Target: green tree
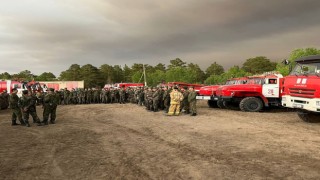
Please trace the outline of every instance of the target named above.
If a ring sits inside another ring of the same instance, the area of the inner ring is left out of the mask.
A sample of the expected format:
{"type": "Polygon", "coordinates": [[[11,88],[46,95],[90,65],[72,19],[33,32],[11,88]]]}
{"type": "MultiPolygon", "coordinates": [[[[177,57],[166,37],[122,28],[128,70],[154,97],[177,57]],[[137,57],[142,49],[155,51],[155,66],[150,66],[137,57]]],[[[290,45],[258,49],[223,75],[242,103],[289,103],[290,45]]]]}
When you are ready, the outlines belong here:
{"type": "Polygon", "coordinates": [[[53,73],[49,72],[45,72],[41,74],[34,79],[37,81],[52,81],[56,80],[56,77],[53,73]]]}
{"type": "Polygon", "coordinates": [[[5,80],[9,80],[13,77],[7,72],[2,73],[0,75],[0,79],[5,80]]]}
{"type": "Polygon", "coordinates": [[[68,70],[61,72],[59,79],[61,80],[70,81],[78,81],[82,80],[82,77],[80,71],[81,73],[81,69],[80,65],[76,64],[72,64],[69,68],[68,70]]]}
{"type": "Polygon", "coordinates": [[[290,67],[293,67],[295,64],[295,60],[297,59],[305,56],[316,55],[320,54],[320,50],[315,48],[304,48],[306,49],[301,48],[300,49],[296,49],[291,52],[288,59],[290,63],[290,65],[288,66],[283,64],[282,61],[277,64],[276,69],[278,71],[284,76],[287,76],[290,72],[290,67]]]}
{"type": "Polygon", "coordinates": [[[166,71],[166,82],[182,82],[191,83],[195,83],[195,80],[197,76],[196,72],[191,70],[190,68],[178,67],[174,67],[176,68],[172,68],[166,71]]]}
{"type": "Polygon", "coordinates": [[[124,77],[123,81],[126,82],[131,82],[132,78],[132,70],[125,64],[124,68],[123,69],[123,79],[124,77]]]}
{"type": "Polygon", "coordinates": [[[277,63],[275,62],[271,62],[270,60],[263,56],[257,56],[259,57],[251,58],[247,59],[245,63],[243,64],[242,69],[243,69],[247,72],[254,74],[259,74],[261,73],[275,70],[276,68],[277,63]]]}
{"type": "Polygon", "coordinates": [[[107,64],[102,64],[104,65],[101,65],[99,69],[103,83],[105,84],[109,84],[114,83],[113,80],[113,75],[114,71],[113,67],[107,64]]]}
{"type": "Polygon", "coordinates": [[[155,72],[149,74],[148,79],[147,77],[147,82],[148,86],[156,86],[160,83],[165,80],[166,76],[166,73],[165,72],[160,70],[156,70],[155,72]]]}
{"type": "Polygon", "coordinates": [[[198,64],[195,64],[191,63],[187,65],[187,71],[192,75],[196,75],[193,77],[189,77],[191,78],[191,82],[194,83],[203,83],[203,82],[205,79],[205,74],[201,69],[198,64]]]}
{"type": "Polygon", "coordinates": [[[18,73],[19,74],[14,74],[13,77],[14,79],[23,80],[30,81],[34,79],[35,75],[32,74],[31,71],[27,70],[25,70],[18,73]]]}
{"type": "Polygon", "coordinates": [[[123,70],[120,65],[116,65],[114,66],[113,67],[114,71],[113,72],[113,77],[114,83],[117,83],[124,82],[123,71],[123,70]]]}
{"type": "Polygon", "coordinates": [[[229,69],[229,70],[225,72],[220,75],[212,75],[208,77],[205,81],[206,84],[225,84],[225,83],[228,79],[240,77],[243,77],[251,75],[251,74],[245,71],[238,66],[234,66],[229,69]]]}
{"type": "Polygon", "coordinates": [[[85,88],[100,87],[101,87],[105,84],[103,84],[103,79],[102,81],[100,72],[97,67],[94,66],[90,64],[87,64],[81,67],[81,76],[83,77],[85,88]]]}
{"type": "Polygon", "coordinates": [[[165,64],[160,63],[155,66],[154,67],[155,70],[159,70],[165,72],[166,71],[166,67],[165,64]]]}
{"type": "Polygon", "coordinates": [[[168,65],[168,69],[170,69],[178,67],[186,67],[186,62],[183,61],[179,58],[177,58],[173,60],[170,60],[170,65],[168,65]]]}
{"type": "Polygon", "coordinates": [[[215,62],[209,66],[206,70],[206,77],[208,77],[212,75],[222,75],[220,74],[224,73],[224,69],[222,65],[218,64],[215,62]]]}

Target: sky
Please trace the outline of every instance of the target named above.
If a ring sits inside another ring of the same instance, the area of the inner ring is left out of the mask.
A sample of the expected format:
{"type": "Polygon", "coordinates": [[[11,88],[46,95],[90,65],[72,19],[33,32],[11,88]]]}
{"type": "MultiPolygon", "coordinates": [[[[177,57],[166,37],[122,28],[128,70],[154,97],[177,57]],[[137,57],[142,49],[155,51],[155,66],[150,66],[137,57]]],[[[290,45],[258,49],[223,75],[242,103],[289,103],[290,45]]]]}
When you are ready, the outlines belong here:
{"type": "Polygon", "coordinates": [[[103,64],[124,66],[126,64],[130,66],[134,63],[143,63],[153,65],[160,63],[169,64],[172,59],[179,58],[188,63],[197,63],[204,70],[211,64],[216,62],[227,69],[235,65],[242,65],[246,59],[258,56],[265,56],[274,61],[279,61],[288,57],[293,49],[311,47],[320,48],[320,0],[315,0],[0,0],[0,72],[17,73],[24,70],[28,70],[37,75],[46,72],[53,72],[57,77],[63,71],[68,69],[72,63],[81,65],[90,64],[99,67],[103,64]]]}

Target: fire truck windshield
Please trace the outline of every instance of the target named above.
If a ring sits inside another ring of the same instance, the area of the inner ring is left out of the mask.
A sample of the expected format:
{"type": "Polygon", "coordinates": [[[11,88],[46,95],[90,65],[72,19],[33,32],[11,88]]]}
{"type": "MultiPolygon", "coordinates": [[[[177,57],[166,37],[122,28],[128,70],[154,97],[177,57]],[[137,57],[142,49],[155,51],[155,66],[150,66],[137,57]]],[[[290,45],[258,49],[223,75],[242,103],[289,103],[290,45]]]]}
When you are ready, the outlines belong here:
{"type": "Polygon", "coordinates": [[[292,69],[291,75],[320,75],[320,62],[318,63],[306,63],[308,64],[297,63],[293,70],[292,69]]]}

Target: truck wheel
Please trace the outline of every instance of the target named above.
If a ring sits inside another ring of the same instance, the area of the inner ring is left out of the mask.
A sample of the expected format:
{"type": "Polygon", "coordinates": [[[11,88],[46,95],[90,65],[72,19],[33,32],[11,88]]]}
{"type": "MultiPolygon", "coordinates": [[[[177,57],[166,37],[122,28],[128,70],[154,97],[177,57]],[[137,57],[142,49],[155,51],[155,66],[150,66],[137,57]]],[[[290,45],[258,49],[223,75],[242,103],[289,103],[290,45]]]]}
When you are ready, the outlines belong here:
{"type": "Polygon", "coordinates": [[[217,106],[222,109],[226,109],[226,108],[223,104],[224,101],[217,101],[217,106]]]}
{"type": "Polygon", "coordinates": [[[300,119],[301,119],[306,122],[311,123],[313,123],[320,122],[320,114],[313,113],[301,111],[298,111],[297,113],[300,119]]]}
{"type": "Polygon", "coordinates": [[[253,97],[247,97],[243,99],[242,99],[239,106],[242,111],[249,112],[256,112],[260,111],[263,107],[263,103],[262,102],[259,98],[253,97]]]}
{"type": "Polygon", "coordinates": [[[207,103],[210,108],[218,108],[217,103],[217,101],[209,100],[208,99],[207,103]]]}

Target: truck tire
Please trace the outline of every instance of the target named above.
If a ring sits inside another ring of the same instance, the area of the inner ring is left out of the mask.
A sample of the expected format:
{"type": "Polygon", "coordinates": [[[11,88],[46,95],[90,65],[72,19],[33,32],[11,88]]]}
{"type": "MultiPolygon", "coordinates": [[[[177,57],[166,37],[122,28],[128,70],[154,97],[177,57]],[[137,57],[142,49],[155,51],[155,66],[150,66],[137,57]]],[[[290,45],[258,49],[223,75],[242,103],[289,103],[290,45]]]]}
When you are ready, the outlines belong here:
{"type": "Polygon", "coordinates": [[[239,105],[239,106],[242,111],[249,112],[256,112],[260,111],[263,107],[263,101],[262,103],[261,99],[254,97],[247,97],[243,99],[242,99],[239,105]]]}
{"type": "Polygon", "coordinates": [[[309,123],[313,123],[320,122],[320,114],[313,113],[301,111],[298,111],[297,113],[300,119],[301,119],[305,122],[309,123]]]}
{"type": "Polygon", "coordinates": [[[224,101],[217,101],[217,106],[222,109],[226,109],[226,108],[223,104],[224,101]]]}
{"type": "Polygon", "coordinates": [[[207,103],[210,108],[218,108],[217,101],[209,100],[208,99],[207,103]]]}

